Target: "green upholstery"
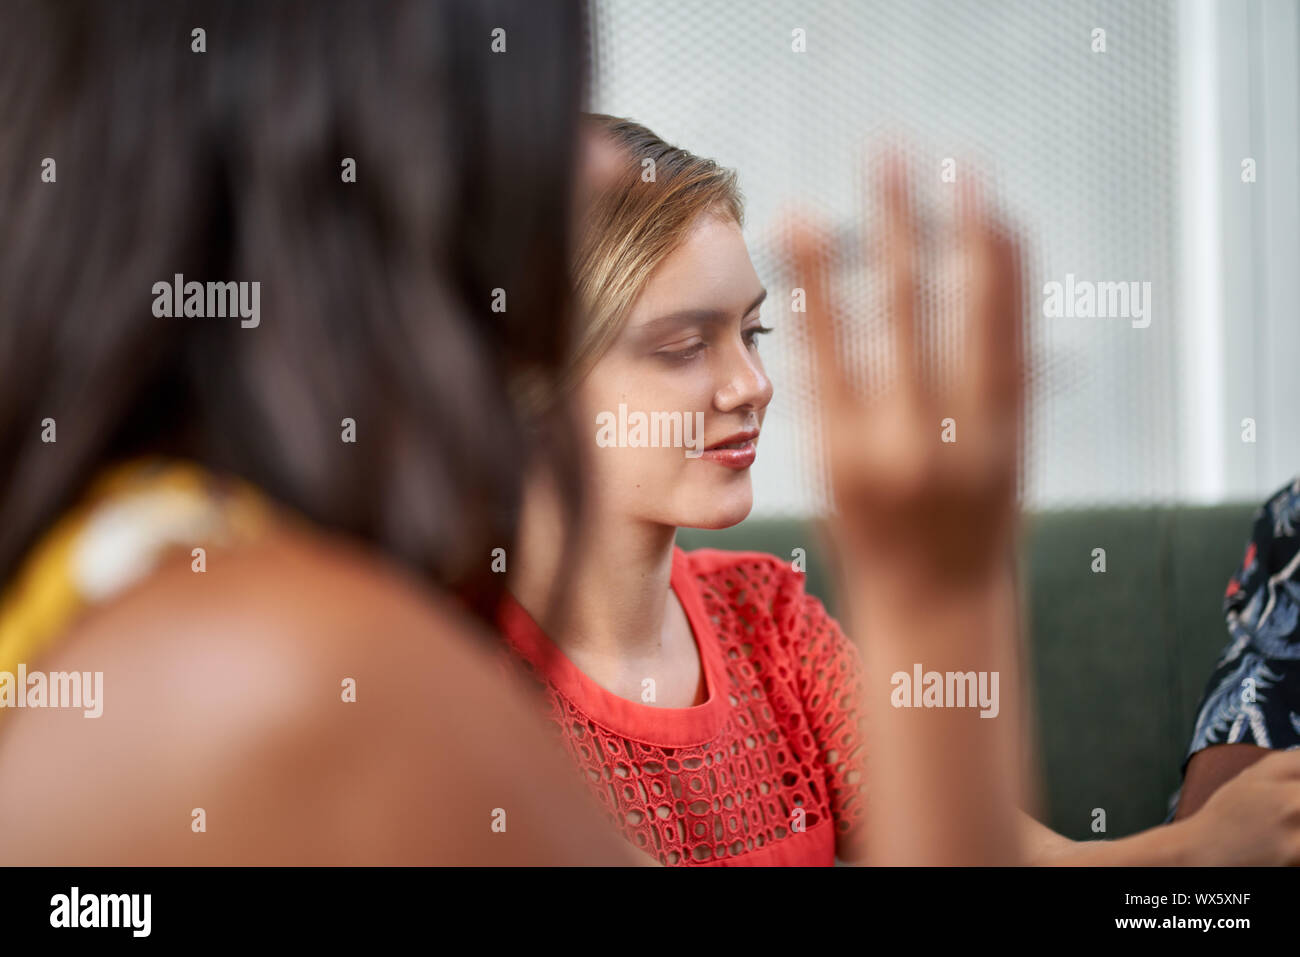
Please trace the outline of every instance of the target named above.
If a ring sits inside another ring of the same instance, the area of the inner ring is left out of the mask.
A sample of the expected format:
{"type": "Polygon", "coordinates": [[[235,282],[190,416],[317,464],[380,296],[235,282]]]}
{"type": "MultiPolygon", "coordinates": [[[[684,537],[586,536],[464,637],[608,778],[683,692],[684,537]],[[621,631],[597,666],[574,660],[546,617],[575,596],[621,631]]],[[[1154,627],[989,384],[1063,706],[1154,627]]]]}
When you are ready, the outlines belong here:
{"type": "MultiPolygon", "coordinates": [[[[1169,798],[1180,782],[1180,766],[1201,694],[1227,638],[1220,607],[1227,580],[1241,560],[1257,503],[1208,507],[1116,508],[1034,513],[1027,516],[1022,553],[1037,718],[1035,727],[1043,787],[1045,824],[1074,839],[1092,839],[1093,808],[1106,811],[1106,837],[1121,837],[1162,822],[1169,798]],[[1106,551],[1106,573],[1092,572],[1094,548],[1106,551]]],[[[796,547],[807,555],[807,588],[834,612],[837,604],[829,589],[828,552],[813,526],[800,521],[754,519],[724,531],[680,530],[677,542],[687,550],[700,547],[761,551],[789,558],[796,547]]]]}

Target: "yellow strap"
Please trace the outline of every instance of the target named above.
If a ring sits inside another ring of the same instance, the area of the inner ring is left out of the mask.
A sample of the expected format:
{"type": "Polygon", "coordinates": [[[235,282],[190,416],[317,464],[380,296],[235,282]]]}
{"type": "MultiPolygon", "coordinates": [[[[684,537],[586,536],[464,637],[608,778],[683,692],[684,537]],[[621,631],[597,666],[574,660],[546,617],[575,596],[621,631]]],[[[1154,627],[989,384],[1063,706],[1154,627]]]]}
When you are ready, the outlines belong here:
{"type": "Polygon", "coordinates": [[[269,505],[255,490],[243,483],[219,483],[201,467],[185,462],[153,458],[127,462],[102,474],[79,504],[62,516],[29,553],[0,599],[0,672],[16,673],[18,663],[29,664],[88,607],[147,577],[167,550],[186,542],[205,547],[250,539],[265,526],[269,505]],[[112,520],[116,515],[118,528],[127,535],[120,550],[114,549],[112,520]],[[195,530],[205,531],[201,541],[192,540],[195,530]],[[92,579],[102,583],[91,588],[92,579]]]}

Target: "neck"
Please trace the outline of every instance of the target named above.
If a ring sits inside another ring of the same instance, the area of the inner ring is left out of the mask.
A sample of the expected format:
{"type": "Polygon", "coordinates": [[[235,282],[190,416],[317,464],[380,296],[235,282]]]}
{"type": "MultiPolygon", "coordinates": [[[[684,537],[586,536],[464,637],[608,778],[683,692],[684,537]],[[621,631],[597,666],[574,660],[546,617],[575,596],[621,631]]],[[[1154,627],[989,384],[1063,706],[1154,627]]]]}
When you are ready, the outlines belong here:
{"type": "Polygon", "coordinates": [[[510,563],[509,588],[552,640],[571,656],[654,657],[664,649],[675,530],[673,526],[630,520],[603,512],[597,503],[588,504],[589,511],[576,526],[572,541],[567,541],[558,498],[549,482],[533,482],[525,492],[518,537],[517,559],[510,563]]]}

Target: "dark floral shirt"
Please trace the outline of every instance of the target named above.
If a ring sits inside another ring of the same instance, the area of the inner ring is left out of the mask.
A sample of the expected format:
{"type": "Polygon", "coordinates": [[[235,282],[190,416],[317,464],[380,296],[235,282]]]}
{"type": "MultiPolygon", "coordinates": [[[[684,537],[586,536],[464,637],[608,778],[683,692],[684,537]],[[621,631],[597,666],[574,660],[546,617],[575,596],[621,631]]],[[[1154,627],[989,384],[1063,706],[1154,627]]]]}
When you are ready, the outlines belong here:
{"type": "MultiPolygon", "coordinates": [[[[1194,753],[1216,744],[1244,743],[1277,750],[1300,748],[1300,510],[1300,477],[1276,494],[1255,514],[1252,535],[1239,570],[1229,579],[1223,605],[1229,637],[1200,703],[1192,738],[1182,764],[1183,772],[1194,753]]],[[[1170,800],[1170,820],[1177,805],[1178,792],[1170,800]]]]}

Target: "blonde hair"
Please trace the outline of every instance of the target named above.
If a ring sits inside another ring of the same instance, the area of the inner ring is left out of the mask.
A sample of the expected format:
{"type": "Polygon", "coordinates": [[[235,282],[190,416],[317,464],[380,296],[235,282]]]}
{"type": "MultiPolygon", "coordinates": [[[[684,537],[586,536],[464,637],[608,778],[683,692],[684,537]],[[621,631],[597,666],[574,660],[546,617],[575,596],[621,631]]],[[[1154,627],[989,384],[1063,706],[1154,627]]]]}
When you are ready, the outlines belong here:
{"type": "Polygon", "coordinates": [[[562,391],[580,382],[615,340],[654,269],[684,241],[700,215],[717,215],[743,226],[743,201],[734,172],[667,143],[644,126],[626,119],[600,114],[584,114],[588,129],[603,146],[612,146],[614,171],[601,177],[580,230],[574,265],[575,303],[580,312],[571,352],[559,385],[562,391]]]}

